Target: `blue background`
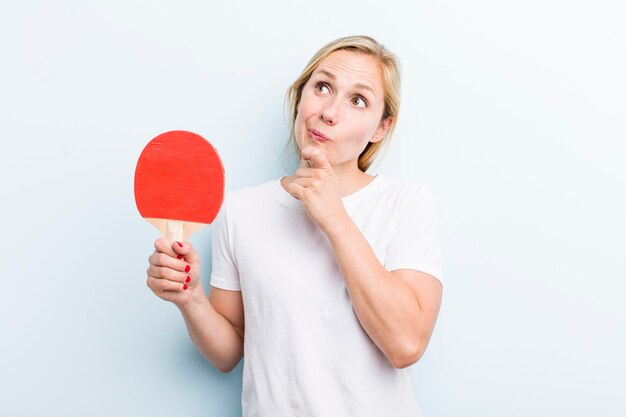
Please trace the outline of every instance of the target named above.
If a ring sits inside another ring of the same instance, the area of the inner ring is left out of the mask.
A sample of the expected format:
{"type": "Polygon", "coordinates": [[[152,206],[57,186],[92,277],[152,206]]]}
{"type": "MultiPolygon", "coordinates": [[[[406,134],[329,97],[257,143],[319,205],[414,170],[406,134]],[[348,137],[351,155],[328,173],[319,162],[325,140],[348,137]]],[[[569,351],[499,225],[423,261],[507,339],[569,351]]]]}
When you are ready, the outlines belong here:
{"type": "MultiPolygon", "coordinates": [[[[157,231],[139,217],[133,199],[133,168],[144,145],[157,134],[174,129],[194,130],[215,144],[225,165],[228,191],[283,176],[290,165],[279,156],[289,134],[283,100],[287,89],[311,56],[327,42],[343,35],[371,34],[400,56],[403,70],[402,105],[396,137],[385,158],[370,171],[401,179],[426,181],[435,192],[439,206],[446,286],[440,317],[427,352],[417,364],[416,395],[426,417],[620,416],[626,414],[623,397],[626,339],[624,244],[626,125],[626,35],[623,2],[502,1],[376,2],[372,1],[260,2],[120,1],[98,2],[60,0],[5,2],[0,6],[0,105],[2,246],[0,257],[0,416],[240,416],[242,363],[228,375],[218,372],[195,350],[177,308],[154,296],[145,283],[145,272],[157,231]]],[[[207,290],[211,256],[211,227],[191,238],[203,257],[203,280],[207,290]]]]}

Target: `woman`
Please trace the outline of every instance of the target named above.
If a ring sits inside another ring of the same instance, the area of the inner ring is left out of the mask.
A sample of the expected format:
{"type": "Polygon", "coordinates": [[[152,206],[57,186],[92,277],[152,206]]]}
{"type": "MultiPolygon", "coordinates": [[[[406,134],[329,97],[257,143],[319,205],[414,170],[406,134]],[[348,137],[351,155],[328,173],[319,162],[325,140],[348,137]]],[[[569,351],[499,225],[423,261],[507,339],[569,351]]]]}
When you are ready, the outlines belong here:
{"type": "Polygon", "coordinates": [[[396,57],[370,37],[359,36],[341,38],[324,46],[312,59],[288,92],[292,123],[290,141],[302,163],[292,175],[228,193],[213,228],[213,262],[208,300],[200,282],[200,259],[190,243],[157,240],[150,261],[147,284],[159,297],[174,302],[182,313],[193,341],[206,358],[223,373],[232,370],[244,356],[242,404],[244,416],[360,416],[393,417],[422,415],[414,397],[412,365],[423,355],[433,330],[441,302],[441,251],[437,236],[437,218],[434,196],[423,183],[403,183],[381,175],[372,176],[365,172],[390,137],[397,120],[399,105],[399,69],[396,57]]]}

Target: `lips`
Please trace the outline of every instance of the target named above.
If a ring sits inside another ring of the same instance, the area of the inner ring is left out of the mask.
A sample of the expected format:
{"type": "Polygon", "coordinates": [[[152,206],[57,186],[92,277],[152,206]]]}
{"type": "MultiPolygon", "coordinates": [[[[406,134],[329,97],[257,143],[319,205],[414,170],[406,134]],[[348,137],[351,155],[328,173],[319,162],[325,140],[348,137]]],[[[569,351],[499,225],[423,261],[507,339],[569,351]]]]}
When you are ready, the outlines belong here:
{"type": "Polygon", "coordinates": [[[314,129],[309,129],[309,134],[313,136],[315,138],[322,141],[326,141],[330,140],[330,139],[320,132],[314,129]]]}

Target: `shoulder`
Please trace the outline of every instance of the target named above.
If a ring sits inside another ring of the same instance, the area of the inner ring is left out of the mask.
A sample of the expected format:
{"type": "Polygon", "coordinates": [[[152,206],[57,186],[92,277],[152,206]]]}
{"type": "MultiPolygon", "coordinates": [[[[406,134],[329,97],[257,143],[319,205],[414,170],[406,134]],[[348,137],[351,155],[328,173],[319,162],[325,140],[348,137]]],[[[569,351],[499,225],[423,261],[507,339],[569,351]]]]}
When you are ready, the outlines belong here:
{"type": "Polygon", "coordinates": [[[431,187],[426,182],[419,180],[399,180],[395,178],[381,175],[380,181],[381,185],[379,191],[382,195],[380,197],[384,196],[386,200],[392,202],[401,210],[407,208],[407,206],[422,205],[435,205],[436,197],[431,187]]]}
{"type": "Polygon", "coordinates": [[[279,178],[273,180],[265,181],[255,185],[249,185],[231,190],[225,192],[223,204],[224,208],[232,222],[243,217],[248,217],[252,219],[259,219],[275,211],[276,205],[271,203],[278,192],[276,187],[280,187],[279,178]]]}
{"type": "Polygon", "coordinates": [[[254,185],[248,185],[232,190],[227,191],[225,194],[225,200],[228,200],[232,204],[243,204],[251,202],[258,202],[269,195],[271,188],[275,186],[279,179],[273,179],[254,185]]]}

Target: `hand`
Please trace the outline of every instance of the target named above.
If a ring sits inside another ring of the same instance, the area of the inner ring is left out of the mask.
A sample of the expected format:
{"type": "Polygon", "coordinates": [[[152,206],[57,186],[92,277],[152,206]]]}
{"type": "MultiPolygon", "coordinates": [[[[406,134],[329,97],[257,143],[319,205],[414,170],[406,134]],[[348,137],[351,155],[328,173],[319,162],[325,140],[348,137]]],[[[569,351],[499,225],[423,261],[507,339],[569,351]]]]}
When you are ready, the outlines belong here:
{"type": "Polygon", "coordinates": [[[341,197],[339,180],[323,151],[313,146],[303,148],[301,152],[302,158],[299,169],[295,173],[297,178],[287,186],[287,191],[301,202],[305,208],[309,216],[322,230],[327,231],[338,218],[346,213],[341,197]]]}
{"type": "Polygon", "coordinates": [[[189,242],[173,242],[164,238],[160,238],[155,241],[155,251],[148,257],[149,265],[147,272],[147,285],[155,294],[166,301],[170,301],[180,307],[189,303],[196,296],[206,296],[199,281],[200,275],[200,257],[189,242]]]}

